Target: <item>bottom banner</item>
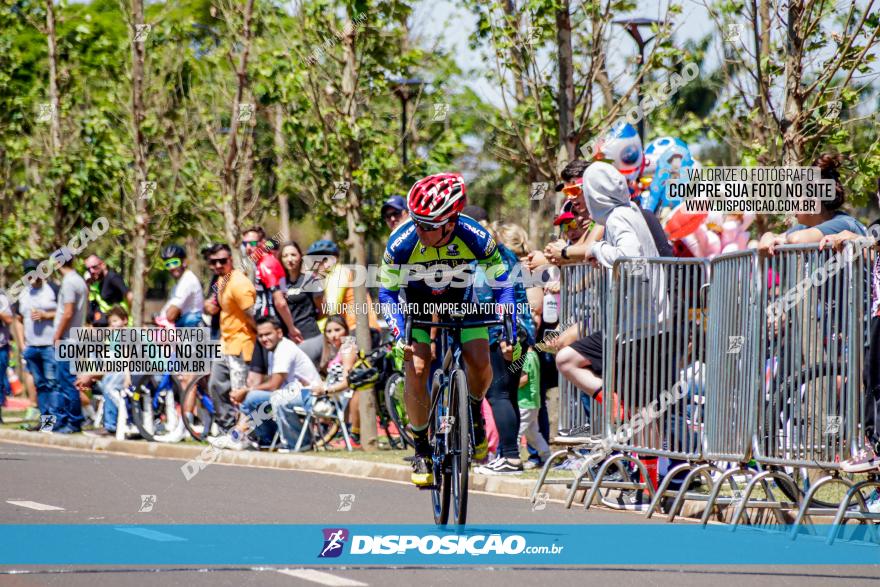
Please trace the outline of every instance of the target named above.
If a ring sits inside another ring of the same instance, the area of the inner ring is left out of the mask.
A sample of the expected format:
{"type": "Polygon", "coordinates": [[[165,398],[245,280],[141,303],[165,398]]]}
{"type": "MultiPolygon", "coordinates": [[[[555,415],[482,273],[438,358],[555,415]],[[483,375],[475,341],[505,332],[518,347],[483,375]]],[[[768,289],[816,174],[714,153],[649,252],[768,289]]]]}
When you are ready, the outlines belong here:
{"type": "Polygon", "coordinates": [[[880,532],[876,526],[842,526],[833,545],[825,544],[831,526],[801,526],[796,540],[792,540],[792,527],[777,526],[767,530],[741,526],[734,533],[729,526],[646,524],[586,525],[473,525],[462,528],[415,525],[0,525],[0,564],[187,565],[592,565],[759,564],[880,564],[880,532]]]}

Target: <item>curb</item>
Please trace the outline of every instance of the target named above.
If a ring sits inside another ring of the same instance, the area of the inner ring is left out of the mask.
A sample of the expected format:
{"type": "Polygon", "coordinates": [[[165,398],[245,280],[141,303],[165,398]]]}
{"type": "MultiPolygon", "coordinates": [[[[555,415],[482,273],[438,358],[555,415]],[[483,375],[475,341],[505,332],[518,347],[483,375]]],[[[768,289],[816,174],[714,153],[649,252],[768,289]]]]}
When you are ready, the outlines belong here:
{"type": "MultiPolygon", "coordinates": [[[[222,450],[215,460],[213,456],[202,460],[224,464],[327,473],[380,480],[410,483],[410,466],[333,457],[323,457],[306,454],[284,454],[249,451],[238,452],[222,450]]],[[[0,441],[143,457],[172,459],[190,461],[197,459],[210,446],[206,445],[188,445],[138,441],[120,440],[79,435],[62,435],[16,430],[0,429],[0,441]]],[[[497,495],[529,499],[536,480],[513,479],[506,477],[493,477],[471,473],[470,478],[471,489],[497,495]]],[[[564,501],[567,494],[565,486],[551,486],[542,488],[552,501],[564,501]]]]}

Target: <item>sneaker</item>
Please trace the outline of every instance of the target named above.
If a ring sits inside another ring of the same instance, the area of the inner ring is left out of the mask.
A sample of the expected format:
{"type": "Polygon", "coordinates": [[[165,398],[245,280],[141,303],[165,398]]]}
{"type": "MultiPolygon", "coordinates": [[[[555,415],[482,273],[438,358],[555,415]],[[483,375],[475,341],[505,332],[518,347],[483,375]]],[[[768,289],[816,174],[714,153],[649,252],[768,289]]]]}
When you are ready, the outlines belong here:
{"type": "Polygon", "coordinates": [[[532,470],[537,469],[542,467],[544,463],[537,461],[529,459],[523,463],[523,470],[532,470]]]}
{"type": "Polygon", "coordinates": [[[853,473],[858,473],[867,472],[876,469],[880,469],[880,457],[870,448],[864,448],[848,460],[841,462],[840,466],[844,472],[853,473]]]}
{"type": "Polygon", "coordinates": [[[602,498],[602,503],[610,508],[631,511],[643,512],[647,510],[651,503],[643,497],[643,490],[623,490],[615,497],[611,497],[607,495],[602,498]]]}
{"type": "Polygon", "coordinates": [[[474,450],[473,460],[480,462],[485,461],[488,455],[488,440],[484,437],[482,443],[475,445],[474,450]]]}
{"type": "Polygon", "coordinates": [[[411,479],[412,483],[419,487],[424,487],[434,485],[434,480],[432,462],[430,457],[422,457],[418,455],[412,460],[412,470],[411,479]]]}
{"type": "Polygon", "coordinates": [[[880,514],[880,492],[876,488],[866,501],[867,510],[871,513],[880,514]]]}
{"type": "Polygon", "coordinates": [[[208,440],[211,445],[219,449],[226,449],[236,451],[241,451],[246,449],[245,441],[242,435],[236,431],[232,431],[229,435],[217,437],[209,437],[208,440]]]}
{"type": "Polygon", "coordinates": [[[486,475],[517,475],[523,473],[523,465],[521,460],[502,457],[498,457],[486,465],[477,467],[474,472],[486,475]]]}

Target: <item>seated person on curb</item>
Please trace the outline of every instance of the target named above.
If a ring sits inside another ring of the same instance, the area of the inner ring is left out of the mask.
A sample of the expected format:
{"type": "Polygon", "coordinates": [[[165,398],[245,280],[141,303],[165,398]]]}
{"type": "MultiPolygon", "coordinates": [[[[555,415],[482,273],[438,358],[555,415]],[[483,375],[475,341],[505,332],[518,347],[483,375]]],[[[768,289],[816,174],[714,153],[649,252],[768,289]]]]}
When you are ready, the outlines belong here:
{"type": "Polygon", "coordinates": [[[230,392],[230,399],[241,407],[238,422],[229,435],[210,440],[215,447],[242,450],[248,447],[247,435],[252,430],[260,445],[270,445],[277,425],[281,433],[282,445],[289,447],[294,446],[301,430],[301,424],[294,408],[299,407],[308,408],[313,401],[311,392],[322,393],[324,388],[318,373],[310,359],[289,339],[284,336],[280,321],[274,317],[262,317],[257,320],[257,340],[268,352],[268,378],[250,389],[246,387],[234,389],[230,392]],[[270,407],[274,410],[275,422],[269,417],[270,407]]]}
{"type": "MultiPolygon", "coordinates": [[[[318,370],[325,378],[325,394],[344,392],[348,387],[348,375],[357,360],[357,346],[351,342],[350,331],[344,317],[340,315],[331,315],[326,322],[323,335],[324,339],[322,354],[318,370]]],[[[359,434],[360,428],[358,396],[356,392],[346,406],[347,422],[350,426],[350,434],[353,447],[359,448],[359,434]]]]}

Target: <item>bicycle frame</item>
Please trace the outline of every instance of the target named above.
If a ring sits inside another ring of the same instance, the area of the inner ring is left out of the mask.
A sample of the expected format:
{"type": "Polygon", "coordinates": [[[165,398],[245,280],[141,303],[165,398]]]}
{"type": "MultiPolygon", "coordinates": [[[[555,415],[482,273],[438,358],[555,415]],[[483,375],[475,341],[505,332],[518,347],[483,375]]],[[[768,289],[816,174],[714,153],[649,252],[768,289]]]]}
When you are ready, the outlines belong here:
{"type": "Polygon", "coordinates": [[[435,328],[445,331],[439,339],[438,355],[442,357],[441,367],[432,375],[430,405],[428,417],[429,428],[432,432],[432,466],[435,482],[431,488],[435,522],[443,526],[449,521],[450,499],[454,493],[455,523],[461,525],[466,522],[469,466],[474,447],[474,430],[470,415],[470,400],[462,395],[468,395],[466,375],[462,363],[461,329],[500,325],[504,327],[507,342],[512,340],[512,326],[510,316],[506,314],[502,320],[487,320],[475,322],[465,322],[459,317],[455,320],[438,322],[417,320],[407,317],[405,323],[405,341],[412,345],[412,327],[435,328]]]}

